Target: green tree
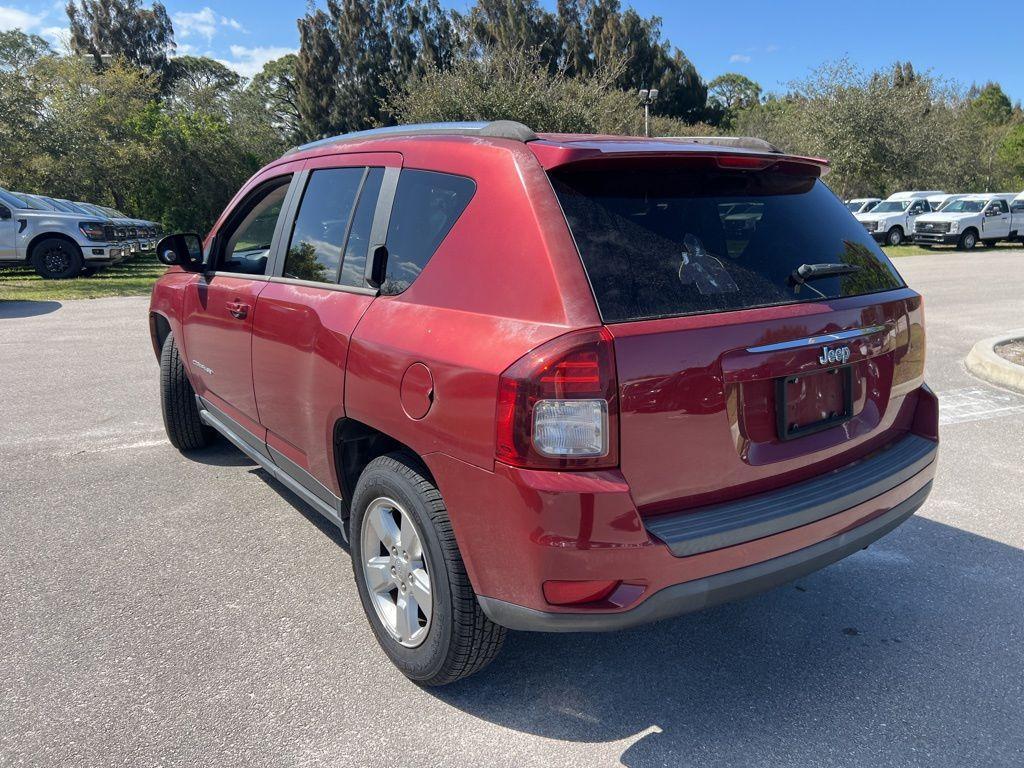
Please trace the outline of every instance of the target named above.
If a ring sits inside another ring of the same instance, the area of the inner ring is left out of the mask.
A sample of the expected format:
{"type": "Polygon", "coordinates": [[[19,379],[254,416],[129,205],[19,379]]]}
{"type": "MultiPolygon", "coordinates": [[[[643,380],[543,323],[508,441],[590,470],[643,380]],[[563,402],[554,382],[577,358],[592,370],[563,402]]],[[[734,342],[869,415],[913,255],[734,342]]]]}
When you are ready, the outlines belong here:
{"type": "Polygon", "coordinates": [[[167,74],[170,83],[169,90],[169,98],[177,104],[193,110],[220,109],[233,92],[240,86],[242,79],[240,75],[219,62],[207,57],[183,56],[170,59],[167,74]]]}
{"type": "Polygon", "coordinates": [[[164,5],[156,1],[150,10],[140,6],[138,0],[70,0],[65,7],[69,22],[71,48],[76,54],[92,56],[98,69],[105,66],[104,56],[119,58],[163,78],[167,72],[170,56],[175,50],[173,25],[164,5]]]}
{"type": "Polygon", "coordinates": [[[556,16],[543,8],[537,0],[477,0],[465,15],[455,14],[456,22],[471,43],[474,55],[493,49],[522,49],[536,51],[538,60],[553,71],[558,68],[561,47],[557,39],[558,26],[556,16]]]}
{"type": "Polygon", "coordinates": [[[714,78],[708,85],[708,93],[709,101],[713,101],[729,112],[734,112],[756,106],[760,102],[761,90],[760,85],[744,75],[737,73],[727,73],[714,78]]]}
{"type": "Polygon", "coordinates": [[[493,49],[478,57],[464,57],[447,70],[433,68],[401,85],[394,85],[387,99],[386,108],[402,122],[509,119],[519,121],[539,131],[635,133],[642,128],[642,118],[632,95],[619,90],[614,85],[617,71],[598,71],[591,75],[569,77],[559,71],[551,72],[539,53],[515,49],[493,49]]]}
{"type": "Polygon", "coordinates": [[[300,47],[296,62],[296,87],[297,133],[301,140],[313,140],[328,135],[332,130],[338,86],[338,74],[341,58],[331,30],[331,20],[323,11],[317,10],[299,19],[300,47]]]}
{"type": "MultiPolygon", "coordinates": [[[[42,38],[24,33],[18,30],[0,32],[0,147],[4,148],[0,154],[12,162],[17,158],[31,157],[33,145],[32,135],[38,104],[35,94],[32,72],[33,67],[43,58],[53,54],[48,45],[42,38]]],[[[0,156],[0,168],[5,164],[5,158],[0,156]]]]}
{"type": "Polygon", "coordinates": [[[1017,123],[1010,128],[1003,140],[998,151],[998,159],[1004,170],[1006,181],[1005,186],[1017,190],[1024,189],[1024,123],[1017,123]]]}
{"type": "Polygon", "coordinates": [[[300,128],[301,118],[299,108],[297,70],[298,57],[294,54],[289,54],[283,57],[267,62],[261,71],[254,76],[247,87],[249,94],[258,101],[262,101],[269,115],[271,124],[280,131],[283,138],[292,142],[300,139],[300,128]]]}
{"type": "Polygon", "coordinates": [[[1009,98],[997,83],[990,82],[981,88],[974,86],[968,93],[967,111],[983,123],[993,126],[1003,126],[1010,122],[1013,117],[1013,108],[1009,98]]]}

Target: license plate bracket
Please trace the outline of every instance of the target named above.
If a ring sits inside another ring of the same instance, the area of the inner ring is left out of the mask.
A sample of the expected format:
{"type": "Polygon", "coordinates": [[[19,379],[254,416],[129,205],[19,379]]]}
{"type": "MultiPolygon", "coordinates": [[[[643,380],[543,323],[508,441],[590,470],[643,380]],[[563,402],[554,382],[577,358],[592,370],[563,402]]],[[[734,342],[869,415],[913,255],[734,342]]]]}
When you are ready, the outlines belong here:
{"type": "Polygon", "coordinates": [[[835,427],[853,417],[853,366],[845,366],[776,379],[776,401],[778,438],[784,441],[801,437],[835,427]]]}

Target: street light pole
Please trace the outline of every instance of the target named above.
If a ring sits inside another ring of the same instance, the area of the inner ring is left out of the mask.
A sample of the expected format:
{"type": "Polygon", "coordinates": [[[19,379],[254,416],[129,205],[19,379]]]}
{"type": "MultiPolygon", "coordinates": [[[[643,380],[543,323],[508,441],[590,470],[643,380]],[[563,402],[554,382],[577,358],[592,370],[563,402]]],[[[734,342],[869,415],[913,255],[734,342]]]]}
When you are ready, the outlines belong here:
{"type": "Polygon", "coordinates": [[[659,89],[640,89],[639,94],[641,102],[644,108],[645,132],[645,137],[650,137],[650,107],[657,98],[659,94],[659,89]]]}

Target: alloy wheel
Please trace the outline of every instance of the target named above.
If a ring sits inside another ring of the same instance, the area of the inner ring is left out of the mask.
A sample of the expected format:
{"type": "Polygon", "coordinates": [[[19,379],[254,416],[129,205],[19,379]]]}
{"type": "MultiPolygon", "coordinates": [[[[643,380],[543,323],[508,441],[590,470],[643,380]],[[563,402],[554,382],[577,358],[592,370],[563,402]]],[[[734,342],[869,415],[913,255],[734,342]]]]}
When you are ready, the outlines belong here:
{"type": "Polygon", "coordinates": [[[387,497],[378,497],[369,504],[362,520],[361,545],[363,575],[372,604],[382,625],[395,640],[405,647],[417,647],[425,640],[430,628],[433,603],[431,589],[431,581],[421,535],[410,514],[396,501],[387,497]]]}
{"type": "Polygon", "coordinates": [[[43,262],[47,271],[53,274],[60,274],[67,270],[70,266],[71,260],[69,255],[62,247],[51,247],[46,250],[43,255],[43,262]]]}

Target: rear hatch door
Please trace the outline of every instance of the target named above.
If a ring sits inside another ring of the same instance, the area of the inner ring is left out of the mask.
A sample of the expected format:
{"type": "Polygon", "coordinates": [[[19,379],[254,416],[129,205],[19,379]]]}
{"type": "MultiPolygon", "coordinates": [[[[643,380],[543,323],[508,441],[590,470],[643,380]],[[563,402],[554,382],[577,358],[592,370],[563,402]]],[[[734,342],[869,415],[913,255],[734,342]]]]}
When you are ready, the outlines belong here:
{"type": "Polygon", "coordinates": [[[674,512],[769,490],[845,465],[881,447],[909,429],[915,389],[923,382],[923,343],[920,297],[909,290],[878,246],[821,180],[815,166],[771,161],[744,167],[710,158],[658,158],[564,166],[549,173],[580,252],[603,320],[614,337],[620,392],[620,464],[641,513],[674,512]],[[806,265],[826,266],[824,276],[804,279],[797,270],[806,265]]]}

